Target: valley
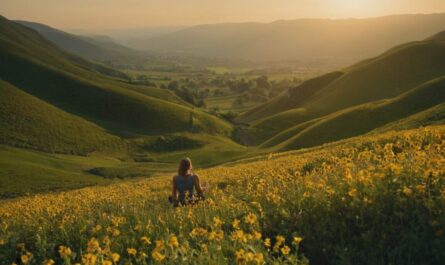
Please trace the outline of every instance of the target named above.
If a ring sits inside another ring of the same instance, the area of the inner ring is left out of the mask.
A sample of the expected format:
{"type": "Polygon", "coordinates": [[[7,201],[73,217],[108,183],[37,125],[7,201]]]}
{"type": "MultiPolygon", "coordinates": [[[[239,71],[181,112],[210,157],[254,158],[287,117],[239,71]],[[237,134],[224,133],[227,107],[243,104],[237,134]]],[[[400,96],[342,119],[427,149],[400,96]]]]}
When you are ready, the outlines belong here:
{"type": "MultiPolygon", "coordinates": [[[[18,23],[2,18],[2,37],[1,91],[2,95],[0,142],[4,147],[2,157],[38,157],[43,161],[53,161],[35,175],[34,171],[37,164],[16,159],[15,163],[4,163],[3,171],[13,173],[25,183],[10,189],[7,183],[1,197],[11,197],[30,193],[107,183],[127,178],[148,177],[175,170],[177,160],[185,156],[193,156],[196,167],[206,167],[268,153],[311,147],[363,134],[394,129],[397,123],[404,124],[403,129],[415,128],[419,124],[440,124],[444,119],[440,116],[428,117],[428,111],[439,110],[445,98],[441,77],[445,74],[445,45],[443,34],[439,33],[426,39],[399,45],[376,57],[345,67],[324,63],[282,62],[256,63],[243,60],[226,60],[193,56],[154,56],[147,52],[130,49],[108,40],[101,40],[70,34],[42,24],[19,21],[18,23]],[[45,177],[56,173],[62,168],[67,179],[72,178],[75,184],[62,180],[49,180],[45,177]],[[34,184],[46,181],[53,183],[44,188],[34,184]],[[69,160],[72,167],[66,167],[59,155],[69,160]],[[23,163],[21,172],[14,172],[18,165],[23,163]],[[427,123],[426,116],[433,120],[427,123]]],[[[11,178],[4,172],[2,178],[11,178]]]]}
{"type": "MultiPolygon", "coordinates": [[[[26,265],[221,264],[293,264],[297,265],[364,264],[443,264],[445,242],[445,13],[388,15],[376,17],[283,19],[270,22],[216,22],[186,26],[166,25],[161,27],[68,29],[32,20],[32,16],[0,16],[0,264],[26,265]],[[171,178],[187,166],[183,174],[203,200],[179,202],[181,185],[171,178]]],[[[72,5],[68,10],[78,12],[72,5]]]]}

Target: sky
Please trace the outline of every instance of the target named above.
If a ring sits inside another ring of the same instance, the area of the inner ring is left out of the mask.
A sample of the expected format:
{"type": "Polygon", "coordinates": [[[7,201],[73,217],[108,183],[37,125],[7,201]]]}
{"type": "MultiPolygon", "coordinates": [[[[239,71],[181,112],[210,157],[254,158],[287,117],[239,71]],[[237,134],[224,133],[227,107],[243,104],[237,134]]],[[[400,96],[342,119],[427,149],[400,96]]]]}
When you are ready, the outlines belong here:
{"type": "Polygon", "coordinates": [[[282,19],[313,18],[353,18],[373,17],[394,14],[419,13],[432,13],[445,12],[445,0],[0,0],[0,14],[10,19],[18,19],[38,22],[64,29],[82,29],[91,30],[136,28],[185,25],[186,26],[201,24],[232,22],[245,22],[249,21],[262,22],[269,22],[282,19]]]}

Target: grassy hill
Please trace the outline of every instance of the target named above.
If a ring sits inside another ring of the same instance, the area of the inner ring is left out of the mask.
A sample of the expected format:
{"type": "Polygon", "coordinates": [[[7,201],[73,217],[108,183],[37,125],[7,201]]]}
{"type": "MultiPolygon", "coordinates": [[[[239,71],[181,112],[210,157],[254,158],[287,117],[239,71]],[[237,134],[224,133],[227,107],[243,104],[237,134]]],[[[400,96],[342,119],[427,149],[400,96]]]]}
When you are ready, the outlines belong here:
{"type": "Polygon", "coordinates": [[[107,261],[117,264],[135,263],[192,264],[325,264],[361,264],[365,265],[386,264],[441,264],[445,258],[444,215],[444,194],[445,186],[443,166],[445,143],[445,125],[415,130],[369,135],[346,140],[327,146],[291,152],[271,154],[247,161],[197,171],[203,184],[207,186],[206,200],[191,207],[180,207],[173,209],[166,199],[171,191],[171,174],[148,179],[140,179],[64,192],[43,194],[4,201],[0,204],[0,217],[2,221],[0,259],[8,264],[25,257],[30,263],[41,264],[48,259],[74,264],[87,258],[107,261]]]}
{"type": "Polygon", "coordinates": [[[287,129],[292,125],[294,126],[339,110],[372,101],[395,97],[423,83],[445,74],[445,41],[438,37],[434,37],[423,41],[413,42],[396,47],[377,57],[363,61],[340,72],[331,73],[309,81],[298,87],[293,88],[261,106],[242,115],[240,121],[252,122],[246,133],[257,140],[257,143],[265,140],[269,137],[287,129]]]}
{"type": "Polygon", "coordinates": [[[300,85],[296,87],[288,89],[278,96],[265,103],[242,114],[241,119],[242,121],[247,122],[258,120],[265,117],[289,110],[294,109],[317,92],[326,87],[337,79],[341,77],[344,73],[338,71],[336,72],[332,72],[309,80],[304,82],[300,85]]]}
{"type": "Polygon", "coordinates": [[[106,38],[100,36],[96,37],[80,36],[68,33],[43,24],[25,21],[15,21],[18,23],[35,30],[45,38],[53,43],[63,50],[76,55],[93,60],[102,61],[102,62],[115,61],[128,62],[144,56],[144,52],[137,51],[118,44],[106,38]]]}
{"type": "MultiPolygon", "coordinates": [[[[126,148],[112,149],[110,145],[99,146],[97,152],[89,153],[85,156],[49,153],[20,148],[10,147],[12,145],[29,148],[29,142],[37,137],[43,141],[49,141],[45,137],[56,130],[44,128],[41,134],[36,134],[41,127],[35,126],[29,131],[19,134],[26,139],[19,139],[16,132],[5,137],[9,146],[0,143],[0,199],[9,198],[51,191],[60,191],[74,189],[86,186],[107,184],[125,179],[142,178],[151,178],[161,174],[173,175],[177,168],[178,161],[184,157],[192,157],[194,166],[198,168],[207,167],[226,162],[252,154],[247,148],[236,143],[225,137],[205,134],[179,133],[181,134],[137,138],[126,141],[126,148]],[[178,147],[178,141],[189,141],[198,142],[200,145],[178,147]],[[164,140],[154,148],[152,143],[158,143],[160,139],[164,140]],[[25,146],[21,145],[25,141],[25,146]]],[[[54,134],[50,146],[54,146],[56,150],[63,152],[70,149],[76,140],[82,144],[90,139],[88,135],[84,142],[73,135],[68,135],[69,139],[59,139],[59,134],[54,134]]],[[[39,150],[48,150],[48,146],[43,143],[41,147],[37,142],[37,148],[30,147],[39,150]]],[[[27,128],[26,124],[17,126],[17,131],[23,132],[27,128]]],[[[79,149],[83,145],[74,145],[76,151],[72,154],[79,154],[79,149]]],[[[2,128],[0,132],[1,140],[4,140],[3,133],[8,131],[2,128]]],[[[90,151],[91,145],[87,145],[85,151],[90,151]]],[[[65,128],[61,128],[62,134],[65,128]]],[[[49,123],[45,121],[42,125],[49,123]]]]}
{"type": "MultiPolygon", "coordinates": [[[[281,150],[289,150],[310,147],[363,134],[392,122],[400,120],[410,116],[418,114],[426,110],[431,114],[430,108],[445,102],[445,76],[431,81],[424,84],[393,99],[377,101],[341,110],[315,120],[300,124],[285,131],[266,141],[262,146],[269,147],[276,145],[275,147],[281,150]]],[[[432,110],[439,112],[441,108],[432,110]]]]}
{"type": "Polygon", "coordinates": [[[426,110],[412,115],[406,118],[392,122],[376,129],[370,133],[379,133],[394,130],[404,130],[411,129],[433,125],[441,124],[445,124],[445,103],[437,105],[426,110]]]}
{"type": "Polygon", "coordinates": [[[374,58],[363,61],[343,70],[343,74],[336,72],[310,80],[298,87],[292,88],[286,93],[282,94],[280,98],[261,106],[255,111],[247,112],[242,119],[246,121],[257,120],[279,112],[285,110],[301,107],[313,107],[316,112],[324,113],[372,100],[393,97],[429,80],[439,76],[445,73],[445,41],[436,36],[423,41],[413,42],[398,46],[374,58]],[[311,89],[312,93],[307,93],[307,88],[311,89]]]}
{"type": "Polygon", "coordinates": [[[55,154],[42,153],[24,149],[13,148],[8,146],[0,145],[0,199],[8,198],[52,191],[61,191],[79,188],[87,186],[106,184],[112,181],[106,178],[88,173],[87,169],[94,167],[115,165],[117,163],[116,159],[101,157],[84,157],[55,154]]]}
{"type": "Polygon", "coordinates": [[[282,20],[269,23],[229,23],[195,26],[160,36],[133,41],[132,46],[136,48],[150,51],[163,52],[169,54],[190,54],[208,57],[243,59],[258,61],[301,60],[321,61],[344,61],[348,63],[383,52],[389,47],[415,40],[423,39],[437,32],[444,30],[445,20],[445,14],[431,14],[429,15],[401,15],[361,19],[308,19],[282,20]]]}
{"type": "Polygon", "coordinates": [[[0,80],[0,143],[25,148],[33,149],[48,152],[64,153],[82,155],[98,151],[124,150],[126,144],[119,138],[108,133],[103,129],[94,124],[73,115],[65,112],[5,82],[0,80]]]}
{"type": "Polygon", "coordinates": [[[117,134],[124,135],[138,134],[150,135],[188,131],[229,134],[231,130],[231,125],[213,116],[191,107],[167,90],[126,84],[122,81],[110,78],[90,68],[89,63],[79,58],[65,53],[54,46],[34,31],[16,23],[0,18],[0,53],[2,62],[0,66],[0,78],[20,89],[64,111],[81,117],[117,134]]]}

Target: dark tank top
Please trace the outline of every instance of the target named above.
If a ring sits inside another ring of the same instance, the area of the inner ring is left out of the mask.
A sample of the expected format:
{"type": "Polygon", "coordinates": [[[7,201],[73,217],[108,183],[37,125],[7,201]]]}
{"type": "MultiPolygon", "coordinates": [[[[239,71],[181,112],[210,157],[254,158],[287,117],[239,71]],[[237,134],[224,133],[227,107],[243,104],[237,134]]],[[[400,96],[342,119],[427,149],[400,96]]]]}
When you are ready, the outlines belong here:
{"type": "Polygon", "coordinates": [[[183,204],[186,204],[188,201],[193,199],[193,192],[195,184],[195,175],[181,176],[178,175],[174,177],[174,179],[175,185],[178,192],[178,201],[183,204]]]}

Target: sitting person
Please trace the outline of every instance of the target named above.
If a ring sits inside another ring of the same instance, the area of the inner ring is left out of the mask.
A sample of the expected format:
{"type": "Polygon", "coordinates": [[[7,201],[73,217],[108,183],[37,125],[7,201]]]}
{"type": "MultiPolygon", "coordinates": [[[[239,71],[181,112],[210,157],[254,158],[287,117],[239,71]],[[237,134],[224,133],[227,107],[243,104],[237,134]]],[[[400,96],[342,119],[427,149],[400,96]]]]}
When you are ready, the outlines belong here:
{"type": "Polygon", "coordinates": [[[192,204],[200,200],[204,200],[204,190],[201,185],[198,175],[194,175],[191,170],[192,170],[192,163],[189,158],[185,158],[180,161],[178,169],[178,174],[173,177],[172,184],[172,196],[169,197],[169,201],[176,207],[182,205],[192,204]],[[199,197],[194,197],[194,188],[198,196],[199,197]]]}

